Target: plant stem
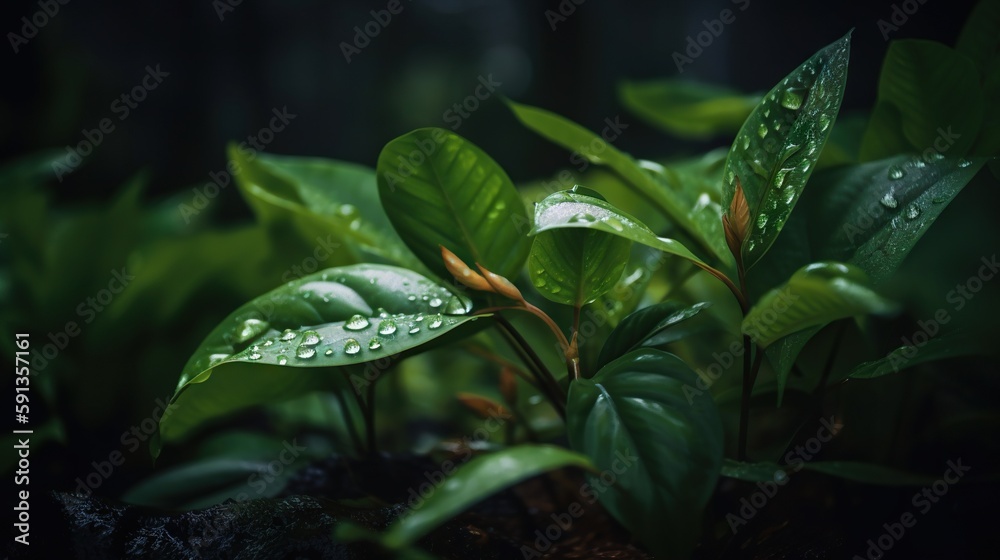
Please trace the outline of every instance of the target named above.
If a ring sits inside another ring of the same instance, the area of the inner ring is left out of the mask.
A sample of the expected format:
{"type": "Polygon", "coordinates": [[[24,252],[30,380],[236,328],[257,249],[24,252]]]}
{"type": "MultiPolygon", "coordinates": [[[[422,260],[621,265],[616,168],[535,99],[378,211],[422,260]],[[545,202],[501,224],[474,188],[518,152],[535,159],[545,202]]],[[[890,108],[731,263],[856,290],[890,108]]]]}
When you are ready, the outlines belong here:
{"type": "Polygon", "coordinates": [[[535,376],[540,390],[545,394],[559,415],[565,420],[565,396],[552,375],[547,369],[544,363],[527,342],[506,318],[499,314],[495,314],[494,318],[501,331],[514,349],[518,352],[522,359],[535,376]]]}
{"type": "MultiPolygon", "coordinates": [[[[341,415],[344,421],[346,429],[356,451],[360,455],[364,447],[357,430],[354,420],[352,412],[349,407],[346,399],[340,391],[335,391],[334,394],[339,406],[341,415]]],[[[344,377],[350,382],[345,372],[344,377]]]]}
{"type": "Polygon", "coordinates": [[[738,457],[739,461],[747,461],[747,445],[750,404],[753,386],[760,368],[763,356],[763,350],[758,347],[751,366],[750,361],[750,352],[752,348],[752,342],[749,336],[744,335],[744,372],[740,416],[738,457]]]}

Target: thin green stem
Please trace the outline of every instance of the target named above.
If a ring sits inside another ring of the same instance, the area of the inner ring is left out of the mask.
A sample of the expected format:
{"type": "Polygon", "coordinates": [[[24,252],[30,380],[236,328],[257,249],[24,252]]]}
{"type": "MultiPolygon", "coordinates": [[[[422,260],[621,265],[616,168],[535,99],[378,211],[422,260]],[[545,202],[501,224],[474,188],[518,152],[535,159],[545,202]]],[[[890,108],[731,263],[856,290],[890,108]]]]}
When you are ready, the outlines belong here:
{"type": "Polygon", "coordinates": [[[527,342],[508,320],[499,314],[495,314],[494,318],[501,332],[535,376],[540,390],[549,400],[559,415],[565,420],[565,396],[555,379],[548,370],[544,363],[527,342]]]}

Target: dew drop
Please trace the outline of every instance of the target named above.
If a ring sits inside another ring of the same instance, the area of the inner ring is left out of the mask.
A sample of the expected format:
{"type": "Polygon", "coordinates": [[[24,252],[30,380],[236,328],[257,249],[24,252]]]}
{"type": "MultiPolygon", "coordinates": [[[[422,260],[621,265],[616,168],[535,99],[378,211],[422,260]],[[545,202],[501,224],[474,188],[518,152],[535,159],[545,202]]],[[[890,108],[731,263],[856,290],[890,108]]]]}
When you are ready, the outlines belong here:
{"type": "Polygon", "coordinates": [[[289,329],[286,329],[283,333],[281,337],[281,340],[286,341],[293,340],[297,335],[295,332],[289,329]]]}
{"type": "Polygon", "coordinates": [[[396,332],[397,328],[396,322],[391,319],[387,319],[380,322],[378,329],[379,334],[386,335],[390,335],[396,332]]]}
{"type": "Polygon", "coordinates": [[[264,347],[268,347],[272,345],[273,345],[274,341],[272,340],[268,340],[263,343],[263,344],[264,347]]]}
{"type": "Polygon", "coordinates": [[[757,227],[761,229],[765,228],[768,222],[768,216],[762,213],[758,215],[756,222],[757,227]]]}
{"type": "Polygon", "coordinates": [[[317,332],[313,331],[306,331],[303,336],[303,339],[300,344],[304,346],[314,346],[320,342],[321,338],[317,332]]]}
{"type": "Polygon", "coordinates": [[[315,348],[308,346],[304,346],[300,345],[296,351],[296,357],[300,359],[309,359],[315,356],[316,352],[315,348]]]}
{"type": "Polygon", "coordinates": [[[443,301],[439,298],[438,297],[434,297],[428,302],[429,306],[436,309],[442,305],[443,305],[443,301]]]}
{"type": "Polygon", "coordinates": [[[354,215],[357,211],[356,207],[350,204],[344,204],[340,206],[339,211],[342,216],[348,217],[354,215]]]}
{"type": "Polygon", "coordinates": [[[906,207],[905,214],[906,219],[911,220],[916,219],[921,213],[921,209],[917,203],[913,202],[906,207]]]}
{"type": "Polygon", "coordinates": [[[264,333],[270,327],[268,322],[252,318],[241,322],[237,326],[234,330],[234,341],[238,344],[245,343],[264,333]]]}
{"type": "Polygon", "coordinates": [[[758,129],[757,133],[761,138],[765,138],[767,136],[768,130],[765,124],[761,124],[758,129]]]}
{"type": "Polygon", "coordinates": [[[428,324],[428,328],[433,330],[440,328],[443,324],[443,318],[440,314],[436,314],[438,315],[433,316],[428,324]]]}
{"type": "Polygon", "coordinates": [[[829,115],[821,114],[818,119],[819,124],[821,132],[825,132],[829,127],[832,121],[829,115]]]}
{"type": "Polygon", "coordinates": [[[940,204],[945,202],[948,200],[947,197],[943,196],[937,196],[932,198],[932,203],[936,204],[940,204]]]}
{"type": "Polygon", "coordinates": [[[416,295],[409,295],[407,298],[408,301],[412,302],[416,301],[417,298],[416,295]]]}
{"type": "Polygon", "coordinates": [[[355,313],[344,326],[345,330],[355,331],[362,330],[366,328],[370,325],[369,321],[364,317],[355,313]]]}
{"type": "Polygon", "coordinates": [[[419,332],[421,327],[414,325],[408,330],[408,334],[415,334],[419,332]]]}
{"type": "Polygon", "coordinates": [[[383,308],[379,307],[377,311],[378,317],[383,319],[389,317],[389,313],[383,308]]]}
{"type": "Polygon", "coordinates": [[[278,365],[282,365],[282,366],[287,364],[287,358],[283,355],[279,355],[278,358],[278,365]]]}
{"type": "Polygon", "coordinates": [[[885,207],[890,209],[894,209],[897,207],[898,203],[894,196],[890,193],[886,193],[880,200],[880,203],[885,207]]]}
{"type": "Polygon", "coordinates": [[[624,231],[624,227],[619,219],[611,217],[603,219],[603,222],[612,227],[615,231],[620,232],[624,231]]]}
{"type": "Polygon", "coordinates": [[[327,349],[324,353],[325,356],[329,356],[333,355],[334,352],[333,349],[327,349]]]}
{"type": "Polygon", "coordinates": [[[788,89],[783,92],[781,103],[782,106],[788,109],[797,110],[801,107],[802,101],[802,96],[792,89],[788,89]]]}
{"type": "Polygon", "coordinates": [[[911,162],[914,168],[925,168],[927,164],[924,160],[918,157],[916,157],[911,160],[911,162]]]}
{"type": "Polygon", "coordinates": [[[370,350],[376,350],[380,348],[381,348],[382,344],[380,340],[376,337],[373,337],[369,342],[368,346],[370,350]]]}
{"type": "Polygon", "coordinates": [[[254,350],[248,355],[248,359],[256,361],[257,360],[261,359],[262,355],[259,351],[254,350]]]}
{"type": "Polygon", "coordinates": [[[744,134],[742,137],[742,144],[743,150],[747,150],[749,147],[750,143],[750,139],[748,135],[744,134]]]}
{"type": "Polygon", "coordinates": [[[458,297],[454,295],[448,302],[444,310],[444,313],[452,315],[464,315],[468,312],[462,300],[458,297]]]}
{"type": "Polygon", "coordinates": [[[596,218],[592,215],[588,213],[577,213],[569,219],[569,223],[588,223],[595,222],[596,218]]]}
{"type": "Polygon", "coordinates": [[[888,170],[888,177],[893,180],[897,180],[903,178],[905,175],[905,170],[901,167],[897,165],[892,165],[888,170]]]}
{"type": "Polygon", "coordinates": [[[966,168],[970,166],[972,163],[972,161],[966,158],[962,158],[958,163],[958,167],[962,168],[966,168]]]}
{"type": "Polygon", "coordinates": [[[354,355],[358,354],[361,350],[361,345],[356,339],[350,338],[345,341],[344,348],[345,353],[349,355],[354,355]]]}
{"type": "Polygon", "coordinates": [[[537,276],[534,280],[534,285],[539,288],[543,288],[546,286],[547,282],[544,276],[537,276]]]}

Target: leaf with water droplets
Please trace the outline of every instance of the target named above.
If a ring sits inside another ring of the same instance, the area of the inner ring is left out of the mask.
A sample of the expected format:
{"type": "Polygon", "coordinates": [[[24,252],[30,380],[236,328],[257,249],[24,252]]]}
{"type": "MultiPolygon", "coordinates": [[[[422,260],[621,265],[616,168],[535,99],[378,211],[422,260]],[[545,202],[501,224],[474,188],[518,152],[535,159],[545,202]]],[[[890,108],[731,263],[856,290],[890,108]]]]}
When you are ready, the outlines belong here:
{"type": "Polygon", "coordinates": [[[521,198],[510,179],[497,162],[471,142],[447,130],[436,128],[424,128],[410,132],[389,142],[379,155],[377,172],[380,200],[395,229],[418,258],[443,280],[452,277],[441,257],[441,246],[446,247],[465,263],[480,263],[503,276],[512,277],[519,273],[526,259],[530,244],[526,234],[530,221],[521,198]]]}
{"type": "Polygon", "coordinates": [[[793,333],[839,319],[864,314],[885,314],[895,310],[896,306],[871,289],[868,277],[856,267],[834,262],[823,262],[807,265],[792,275],[788,282],[765,294],[752,308],[743,321],[741,330],[763,348],[776,341],[793,333]]]}
{"type": "Polygon", "coordinates": [[[342,377],[311,369],[356,364],[404,355],[425,349],[427,345],[476,318],[468,315],[470,303],[415,272],[386,265],[355,265],[313,274],[284,285],[243,305],[214,329],[187,362],[171,403],[179,406],[175,412],[164,417],[153,450],[156,454],[160,444],[184,439],[202,423],[247,406],[286,399],[314,390],[337,390],[342,377]],[[413,330],[411,324],[427,324],[428,328],[413,330]],[[462,314],[442,314],[442,307],[462,314]],[[435,299],[448,303],[432,306],[435,299]],[[429,297],[409,299],[414,294],[429,297]],[[379,316],[392,313],[393,318],[379,316]]]}
{"type": "Polygon", "coordinates": [[[850,39],[850,34],[821,50],[786,77],[768,93],[746,121],[730,150],[724,173],[727,207],[735,196],[737,177],[741,182],[750,210],[751,224],[742,248],[743,265],[749,270],[766,253],[789,217],[822,151],[840,107],[846,82],[850,39]]]}

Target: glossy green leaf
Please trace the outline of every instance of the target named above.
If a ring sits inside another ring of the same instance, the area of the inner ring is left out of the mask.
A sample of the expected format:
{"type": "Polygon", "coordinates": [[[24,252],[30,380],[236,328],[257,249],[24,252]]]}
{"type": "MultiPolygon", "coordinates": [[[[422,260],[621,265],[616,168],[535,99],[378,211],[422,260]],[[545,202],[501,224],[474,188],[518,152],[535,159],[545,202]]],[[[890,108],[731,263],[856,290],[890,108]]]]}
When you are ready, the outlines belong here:
{"type": "Polygon", "coordinates": [[[949,332],[935,335],[919,345],[909,344],[896,348],[880,359],[861,363],[854,367],[846,376],[853,379],[871,379],[898,372],[920,364],[954,357],[988,353],[988,347],[980,340],[971,333],[961,332],[949,332]]]}
{"type": "Polygon", "coordinates": [[[622,275],[630,255],[631,241],[599,230],[560,229],[541,233],[534,237],[528,259],[528,267],[531,280],[536,289],[546,298],[557,303],[579,307],[592,302],[613,288],[622,275]]]}
{"type": "Polygon", "coordinates": [[[452,279],[443,263],[439,246],[445,246],[470,266],[477,263],[502,276],[515,278],[526,260],[530,246],[526,233],[531,225],[522,200],[506,173],[496,162],[474,144],[451,132],[436,128],[425,128],[412,131],[388,143],[379,156],[377,171],[380,200],[394,228],[421,261],[440,278],[452,279]]]}
{"type": "Polygon", "coordinates": [[[619,210],[606,201],[572,191],[560,191],[549,196],[535,205],[535,224],[530,235],[537,235],[543,232],[566,228],[579,228],[596,230],[625,238],[630,240],[686,259],[698,265],[705,264],[681,243],[672,239],[658,237],[646,226],[631,216],[619,210]]]}
{"type": "Polygon", "coordinates": [[[582,378],[570,384],[567,409],[567,430],[572,448],[589,456],[598,468],[615,476],[611,489],[601,482],[600,501],[618,521],[628,528],[655,554],[665,557],[687,557],[698,539],[701,513],[713,491],[721,466],[723,451],[723,432],[719,414],[710,395],[689,392],[697,384],[697,375],[676,356],[654,349],[642,349],[627,354],[605,366],[591,379],[582,378]]]}
{"type": "Polygon", "coordinates": [[[595,367],[600,368],[619,357],[642,346],[644,342],[660,333],[664,330],[696,315],[701,311],[711,306],[710,302],[702,302],[692,305],[688,305],[675,301],[667,301],[641,309],[627,316],[612,332],[605,342],[595,367]]]}
{"type": "Polygon", "coordinates": [[[821,194],[811,206],[810,219],[813,253],[816,258],[841,261],[856,265],[865,271],[876,284],[883,282],[897,269],[915,245],[956,195],[969,183],[983,165],[984,159],[958,159],[936,158],[928,162],[918,158],[899,156],[875,162],[834,170],[817,177],[815,188],[821,194]]]}
{"type": "MultiPolygon", "coordinates": [[[[340,375],[312,369],[377,361],[388,364],[388,358],[407,352],[441,336],[470,320],[468,303],[445,288],[412,271],[385,265],[357,265],[331,269],[298,279],[257,298],[236,310],[212,331],[185,365],[168,413],[160,423],[160,444],[182,439],[202,423],[249,405],[279,401],[317,389],[330,389],[342,382],[340,375]]],[[[153,445],[154,454],[158,453],[159,443],[153,445]]]]}
{"type": "Polygon", "coordinates": [[[861,155],[864,161],[898,155],[894,141],[886,141],[901,133],[908,143],[908,152],[933,154],[943,152],[956,157],[966,154],[979,133],[983,118],[984,98],[975,64],[967,55],[936,42],[906,39],[894,41],[890,44],[880,76],[876,109],[862,144],[861,155]],[[899,129],[891,128],[898,120],[899,129]]]}
{"type": "MultiPolygon", "coordinates": [[[[571,159],[607,166],[670,217],[675,224],[688,233],[715,256],[728,265],[732,260],[721,227],[721,206],[709,194],[685,189],[686,184],[667,184],[666,179],[657,171],[662,167],[652,163],[652,170],[646,168],[629,155],[619,150],[603,137],[554,113],[537,108],[508,101],[509,106],[522,124],[544,137],[565,148],[577,152],[571,159]]],[[[607,138],[621,134],[628,125],[609,118],[605,129],[607,138]]]]}
{"type": "Polygon", "coordinates": [[[237,169],[237,184],[262,223],[271,224],[291,223],[307,242],[314,243],[317,238],[324,239],[332,234],[339,249],[355,255],[355,260],[369,261],[374,258],[384,262],[413,268],[420,265],[393,229],[379,202],[375,171],[353,163],[317,158],[289,157],[258,153],[249,157],[234,146],[230,148],[230,156],[237,169]]]}
{"type": "Polygon", "coordinates": [[[822,262],[809,265],[799,270],[783,285],[768,292],[754,305],[744,319],[741,332],[752,337],[757,344],[764,347],[785,336],[810,327],[823,325],[838,319],[872,313],[889,313],[895,309],[894,305],[872,290],[867,276],[858,268],[834,262],[822,262]]]}
{"type": "Polygon", "coordinates": [[[566,467],[593,468],[587,457],[560,447],[547,445],[522,445],[493,452],[470,460],[467,464],[457,467],[453,464],[441,472],[448,477],[431,495],[426,497],[420,507],[403,514],[381,537],[380,541],[382,545],[391,549],[398,549],[411,545],[452,518],[484,499],[508,487],[545,472],[566,467]]]}
{"type": "Polygon", "coordinates": [[[726,190],[723,207],[728,208],[734,196],[737,178],[741,182],[750,210],[750,228],[742,247],[742,260],[748,270],[766,253],[789,217],[816,164],[833,127],[842,99],[847,76],[850,34],[819,51],[792,72],[768,93],[743,125],[729,152],[724,173],[724,186],[726,190]]]}
{"type": "Polygon", "coordinates": [[[623,105],[633,113],[651,124],[680,137],[700,139],[723,134],[735,134],[760,100],[761,95],[745,95],[731,89],[688,80],[668,79],[644,82],[624,82],[619,85],[618,95],[623,105]]]}

